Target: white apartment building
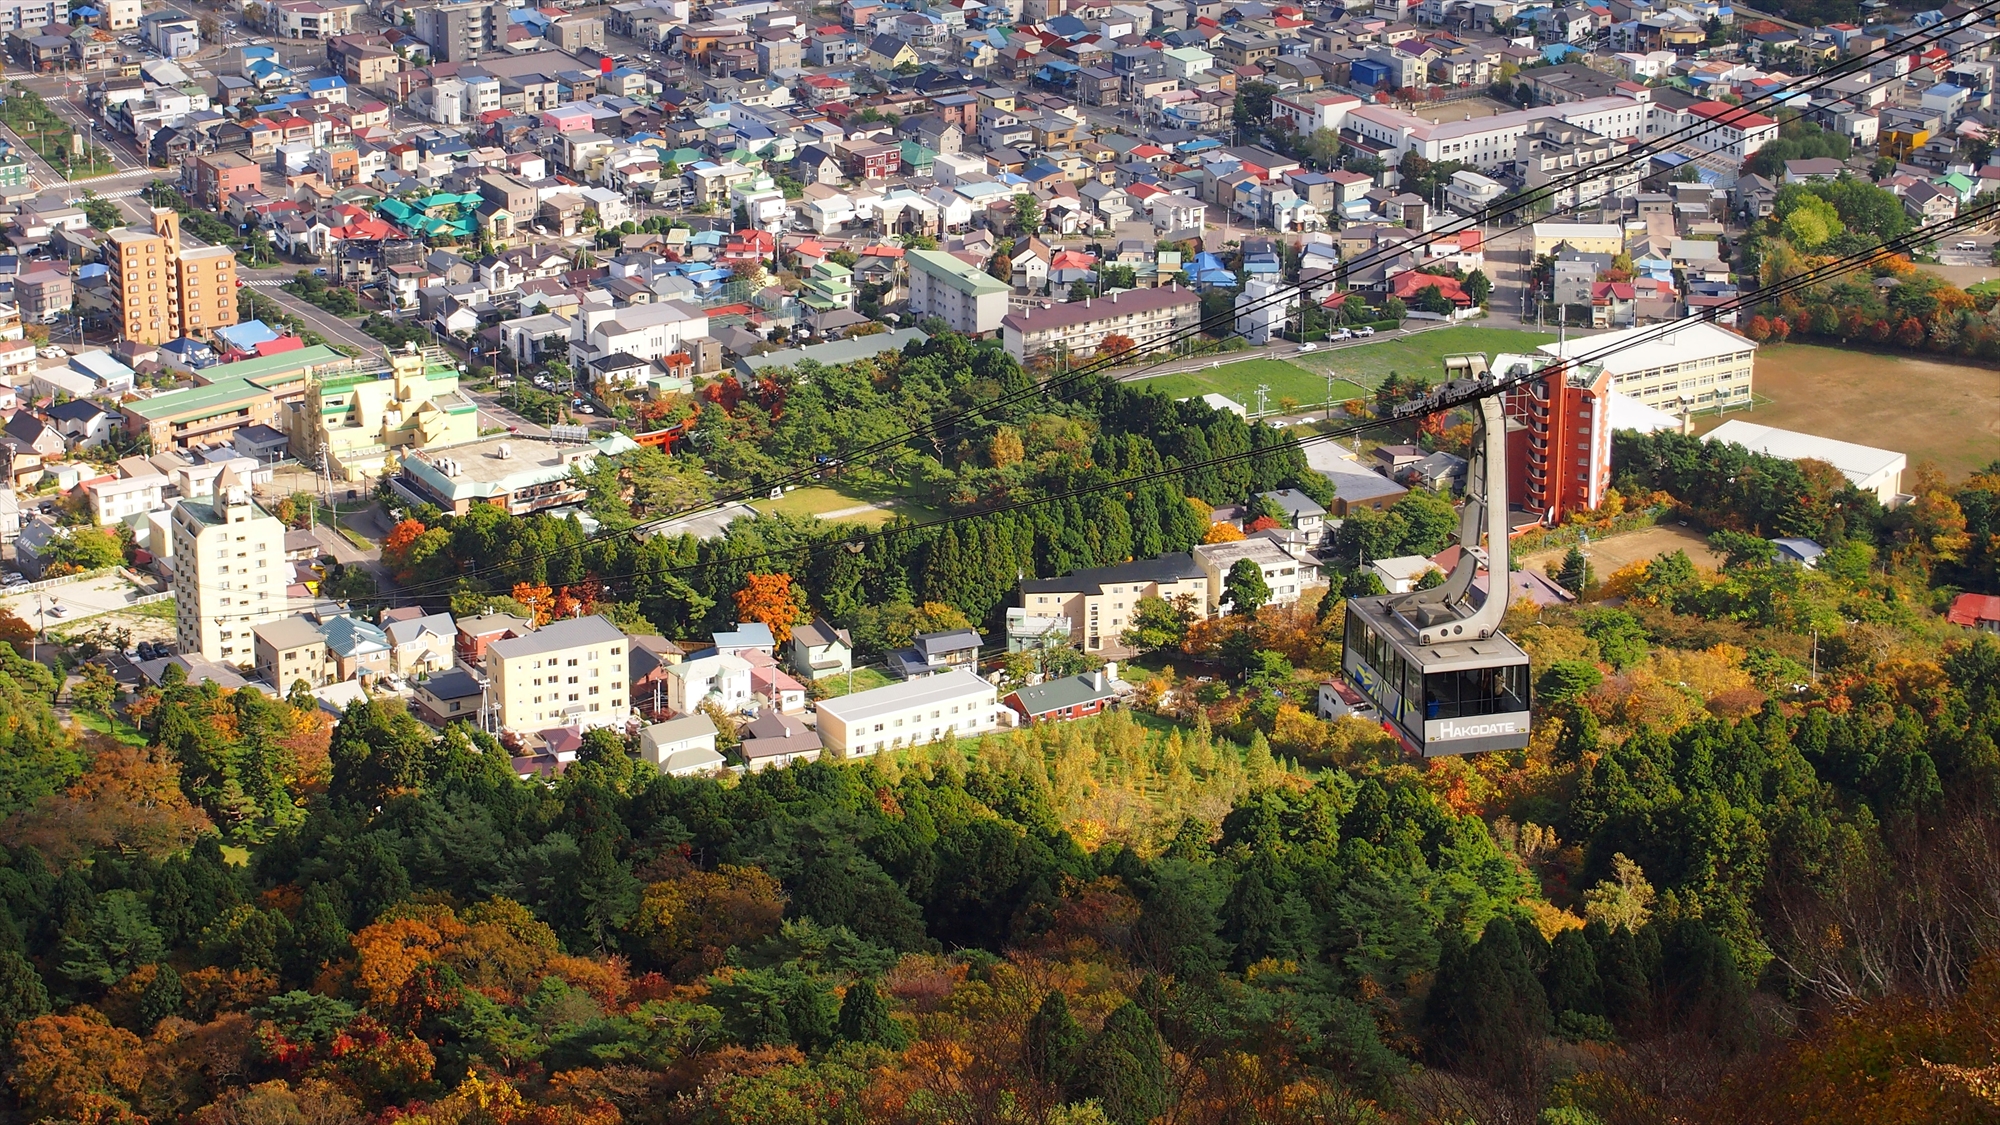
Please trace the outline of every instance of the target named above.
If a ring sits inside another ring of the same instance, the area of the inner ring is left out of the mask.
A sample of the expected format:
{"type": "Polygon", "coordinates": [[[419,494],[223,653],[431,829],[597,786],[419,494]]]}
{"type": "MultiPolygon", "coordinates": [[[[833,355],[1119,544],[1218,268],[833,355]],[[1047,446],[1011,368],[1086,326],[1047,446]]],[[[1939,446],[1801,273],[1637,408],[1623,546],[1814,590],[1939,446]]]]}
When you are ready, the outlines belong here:
{"type": "Polygon", "coordinates": [[[162,507],[168,478],[160,474],[107,478],[88,482],[83,486],[95,521],[100,526],[108,526],[129,520],[162,507]]]}
{"type": "Polygon", "coordinates": [[[485,667],[501,728],[517,731],[531,731],[559,725],[594,727],[622,724],[627,717],[627,638],[601,614],[556,621],[525,636],[495,641],[486,648],[485,667]]]}
{"type": "MultiPolygon", "coordinates": [[[[59,21],[67,12],[67,5],[59,5],[53,0],[0,0],[0,32],[31,31],[59,21]]],[[[133,26],[137,26],[136,2],[134,6],[133,26]]]]}
{"type": "Polygon", "coordinates": [[[621,353],[652,362],[683,349],[685,341],[708,334],[708,316],[699,308],[674,300],[614,309],[606,297],[605,301],[580,306],[570,326],[570,363],[579,376],[596,373],[591,363],[621,353]]]}
{"type": "Polygon", "coordinates": [[[972,737],[996,729],[996,687],[968,671],[956,669],[906,682],[816,703],[817,731],[824,747],[851,758],[935,742],[949,735],[972,737]]]}
{"type": "Polygon", "coordinates": [[[1738,160],[1747,159],[1780,134],[1778,122],[1771,117],[1722,102],[1710,101],[1692,105],[1679,115],[1679,128],[1706,122],[1716,126],[1689,137],[1684,143],[1712,152],[1724,153],[1738,160]]]}
{"type": "Polygon", "coordinates": [[[1036,308],[1007,315],[1000,321],[1005,349],[1019,361],[1026,361],[1030,356],[1064,354],[1074,359],[1091,357],[1105,337],[1115,334],[1129,338],[1141,350],[1179,330],[1193,328],[1200,323],[1199,295],[1172,284],[1163,288],[1139,289],[1073,303],[1040,302],[1036,308]]]}
{"type": "Polygon", "coordinates": [[[102,0],[96,5],[100,12],[100,27],[104,30],[115,31],[126,31],[137,28],[142,12],[142,0],[102,0]]]}
{"type": "Polygon", "coordinates": [[[1199,545],[1193,549],[1193,559],[1206,578],[1206,612],[1212,615],[1219,612],[1226,579],[1237,561],[1251,559],[1260,567],[1271,594],[1268,604],[1286,606],[1296,603],[1306,589],[1324,584],[1320,563],[1311,552],[1302,547],[1292,547],[1267,534],[1258,534],[1233,542],[1199,545]]]}
{"type": "Polygon", "coordinates": [[[228,468],[217,479],[212,501],[182,500],[173,509],[172,526],[177,643],[184,654],[199,653],[203,658],[220,663],[246,665],[254,660],[253,630],[257,624],[285,615],[288,571],[283,549],[284,525],[252,501],[250,484],[228,468]]]}
{"type": "Polygon", "coordinates": [[[1668,333],[1626,344],[1642,333],[1657,333],[1657,326],[1623,330],[1541,346],[1540,352],[1562,358],[1589,357],[1611,375],[1613,390],[1658,409],[1678,414],[1684,403],[1695,409],[1719,409],[1751,402],[1756,343],[1723,327],[1699,320],[1684,320],[1668,333]]]}
{"type": "Polygon", "coordinates": [[[1348,113],[1363,104],[1360,98],[1350,94],[1316,91],[1274,96],[1271,100],[1271,115],[1274,121],[1285,121],[1302,137],[1310,137],[1316,130],[1324,128],[1337,133],[1344,127],[1348,113]]]}
{"type": "Polygon", "coordinates": [[[726,712],[735,712],[751,703],[751,664],[741,657],[725,653],[685,661],[666,667],[666,703],[671,710],[684,715],[693,714],[705,700],[713,696],[726,712]]]}
{"type": "Polygon", "coordinates": [[[930,315],[942,317],[954,331],[969,335],[998,331],[1007,310],[1008,285],[951,254],[937,251],[909,250],[906,254],[910,291],[908,306],[912,321],[930,315]]]}
{"type": "Polygon", "coordinates": [[[1643,141],[1670,133],[1686,123],[1682,114],[1651,102],[1647,89],[1633,86],[1634,96],[1611,96],[1497,114],[1487,117],[1432,123],[1402,110],[1380,105],[1363,105],[1346,111],[1345,127],[1388,150],[1380,154],[1391,166],[1397,163],[1404,152],[1414,151],[1430,160],[1455,160],[1484,170],[1515,161],[1521,138],[1537,120],[1555,119],[1581,127],[1601,137],[1643,141]]]}

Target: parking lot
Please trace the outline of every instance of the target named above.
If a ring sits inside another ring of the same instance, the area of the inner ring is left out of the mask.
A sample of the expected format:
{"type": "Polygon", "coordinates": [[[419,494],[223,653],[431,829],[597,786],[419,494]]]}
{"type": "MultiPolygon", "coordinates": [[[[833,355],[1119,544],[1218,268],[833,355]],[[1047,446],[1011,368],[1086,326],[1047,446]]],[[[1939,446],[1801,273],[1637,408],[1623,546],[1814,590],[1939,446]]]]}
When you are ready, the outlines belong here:
{"type": "Polygon", "coordinates": [[[132,607],[137,598],[147,593],[122,574],[109,574],[100,577],[38,590],[0,595],[0,605],[11,611],[37,630],[57,628],[81,619],[132,607]]]}

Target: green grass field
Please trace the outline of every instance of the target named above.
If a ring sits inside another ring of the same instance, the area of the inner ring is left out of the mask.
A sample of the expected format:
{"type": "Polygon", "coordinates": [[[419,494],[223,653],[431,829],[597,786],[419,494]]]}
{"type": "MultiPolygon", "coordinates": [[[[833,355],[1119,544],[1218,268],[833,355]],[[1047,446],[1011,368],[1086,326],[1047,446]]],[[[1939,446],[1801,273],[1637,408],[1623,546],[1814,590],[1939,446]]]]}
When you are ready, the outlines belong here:
{"type": "MultiPolygon", "coordinates": [[[[887,686],[897,682],[882,669],[871,667],[859,667],[854,669],[852,679],[852,692],[860,692],[887,686]]],[[[823,678],[817,682],[824,691],[824,698],[836,698],[850,693],[849,677],[843,674],[823,678]]]]}
{"type": "Polygon", "coordinates": [[[103,734],[109,734],[123,744],[133,746],[144,746],[147,742],[146,735],[121,717],[109,722],[103,714],[77,708],[72,713],[72,717],[85,728],[103,734]]]}
{"type": "MultiPolygon", "coordinates": [[[[1327,402],[1328,384],[1324,374],[1311,371],[1282,359],[1248,359],[1204,370],[1167,375],[1142,381],[1138,386],[1158,390],[1176,399],[1215,393],[1225,394],[1254,412],[1257,408],[1256,389],[1260,384],[1270,387],[1265,406],[1269,410],[1312,408],[1327,402]]],[[[1336,378],[1332,385],[1333,402],[1365,396],[1365,389],[1343,378],[1336,378]]]]}
{"type": "Polygon", "coordinates": [[[838,484],[801,486],[785,493],[777,500],[760,500],[752,503],[753,507],[763,513],[827,517],[831,513],[848,513],[833,517],[841,522],[854,522],[873,527],[887,523],[895,514],[919,521],[935,517],[937,513],[927,508],[910,503],[896,490],[864,483],[844,481],[838,484]],[[863,511],[850,511],[871,504],[877,506],[863,511]]]}
{"type": "Polygon", "coordinates": [[[1529,352],[1556,338],[1556,334],[1463,325],[1330,348],[1285,359],[1262,358],[1246,359],[1214,368],[1162,376],[1142,381],[1139,385],[1159,390],[1176,399],[1208,393],[1222,393],[1255,411],[1257,385],[1268,385],[1267,409],[1277,410],[1285,399],[1306,410],[1326,403],[1328,374],[1335,375],[1334,402],[1365,396],[1393,370],[1405,376],[1421,375],[1433,382],[1442,376],[1443,357],[1463,353],[1529,352]]]}

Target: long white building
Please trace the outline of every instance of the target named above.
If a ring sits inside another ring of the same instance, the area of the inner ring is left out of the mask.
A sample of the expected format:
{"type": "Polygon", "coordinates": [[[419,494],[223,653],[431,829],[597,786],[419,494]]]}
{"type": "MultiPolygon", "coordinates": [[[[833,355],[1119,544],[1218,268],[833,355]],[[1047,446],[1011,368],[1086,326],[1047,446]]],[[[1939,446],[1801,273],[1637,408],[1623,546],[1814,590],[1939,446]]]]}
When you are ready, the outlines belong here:
{"type": "Polygon", "coordinates": [[[1684,401],[1697,411],[1747,405],[1751,402],[1756,342],[1725,328],[1694,319],[1683,321],[1667,333],[1655,335],[1659,326],[1647,326],[1577,338],[1541,346],[1540,352],[1562,358],[1587,357],[1612,376],[1612,390],[1656,408],[1677,414],[1684,401]],[[1638,343],[1625,344],[1642,333],[1652,336],[1638,343]]]}
{"type": "Polygon", "coordinates": [[[1702,102],[1680,110],[1653,102],[1650,89],[1630,83],[1628,93],[1497,114],[1487,117],[1432,123],[1400,109],[1376,105],[1345,106],[1336,99],[1318,99],[1312,115],[1298,114],[1316,126],[1345,130],[1382,149],[1383,158],[1392,165],[1411,150],[1432,161],[1455,160],[1481,168],[1495,168],[1517,160],[1521,139],[1535,122],[1554,119],[1584,128],[1602,138],[1651,142],[1707,121],[1719,126],[1687,138],[1687,145],[1746,159],[1779,134],[1776,120],[1720,102],[1702,102]]]}

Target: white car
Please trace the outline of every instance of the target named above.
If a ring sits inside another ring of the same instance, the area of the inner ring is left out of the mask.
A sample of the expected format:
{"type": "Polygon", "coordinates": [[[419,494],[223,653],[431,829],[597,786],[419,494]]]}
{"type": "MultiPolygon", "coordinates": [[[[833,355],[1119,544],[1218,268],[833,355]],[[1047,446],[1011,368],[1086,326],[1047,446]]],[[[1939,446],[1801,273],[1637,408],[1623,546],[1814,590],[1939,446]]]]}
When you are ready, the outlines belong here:
{"type": "Polygon", "coordinates": [[[1369,337],[1375,334],[1375,329],[1371,326],[1363,326],[1354,330],[1354,335],[1362,337],[1369,337]]]}
{"type": "Polygon", "coordinates": [[[53,617],[60,618],[67,616],[68,610],[58,602],[51,602],[47,608],[48,615],[53,617]]]}
{"type": "Polygon", "coordinates": [[[1973,240],[1965,240],[1956,243],[1954,249],[1958,251],[1976,251],[1979,247],[1977,242],[1973,240]]]}
{"type": "Polygon", "coordinates": [[[1331,341],[1336,341],[1349,340],[1354,338],[1354,332],[1348,329],[1343,328],[1332,331],[1327,338],[1331,341]]]}
{"type": "Polygon", "coordinates": [[[1319,345],[1316,343],[1308,342],[1301,344],[1298,350],[1301,354],[1313,352],[1317,350],[1319,345]]]}

